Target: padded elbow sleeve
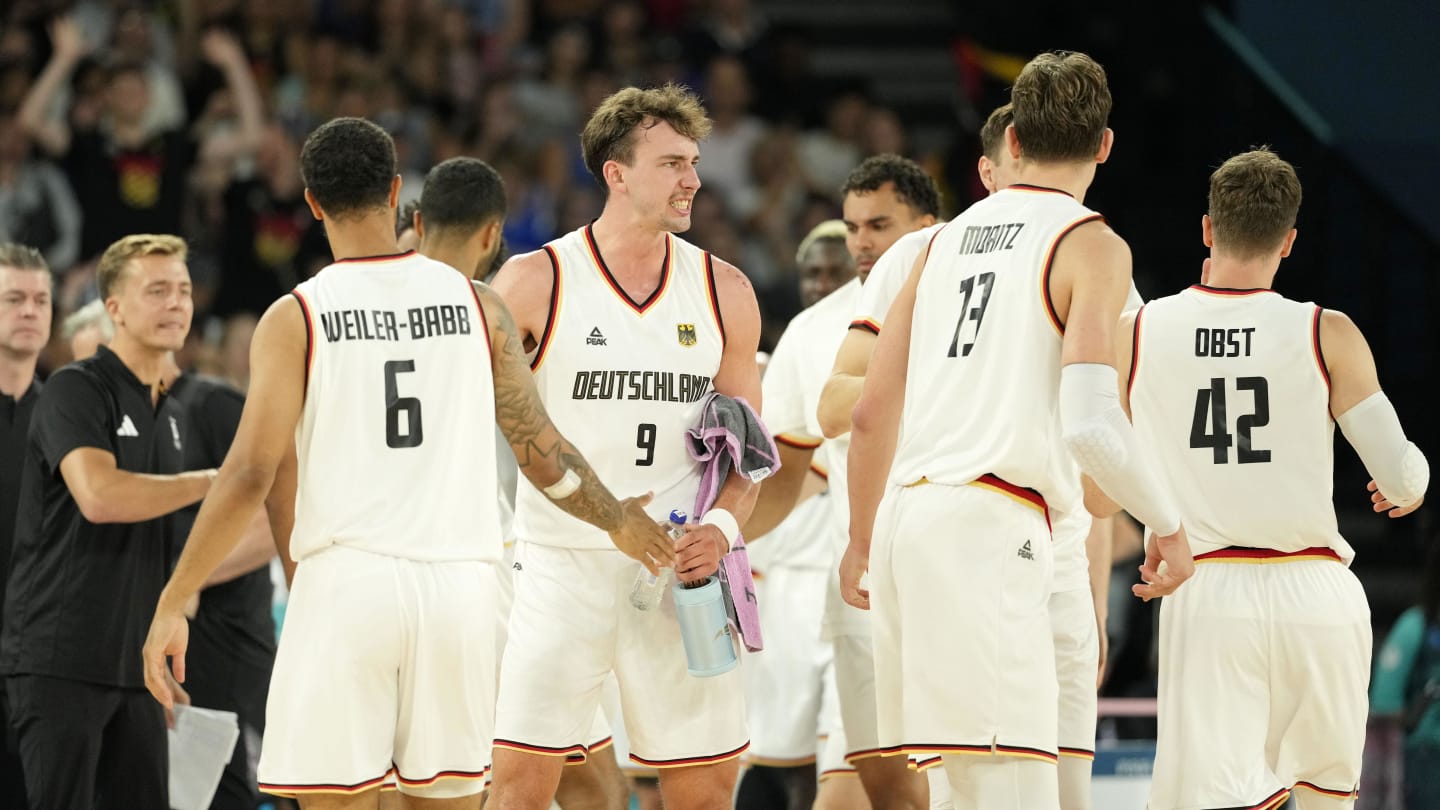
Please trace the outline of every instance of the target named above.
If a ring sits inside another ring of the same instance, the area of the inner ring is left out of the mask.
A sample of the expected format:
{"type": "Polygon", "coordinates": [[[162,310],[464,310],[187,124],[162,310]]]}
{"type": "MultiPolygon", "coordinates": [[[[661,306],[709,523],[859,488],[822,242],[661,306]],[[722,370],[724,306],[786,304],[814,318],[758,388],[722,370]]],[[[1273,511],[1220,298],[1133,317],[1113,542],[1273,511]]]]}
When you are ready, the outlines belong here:
{"type": "Polygon", "coordinates": [[[1080,468],[1136,518],[1159,535],[1173,534],[1181,525],[1178,509],[1166,487],[1160,482],[1139,445],[1133,429],[1119,404],[1117,375],[1114,368],[1103,364],[1081,363],[1062,368],[1060,388],[1060,411],[1063,439],[1080,468]]]}
{"type": "Polygon", "coordinates": [[[1342,414],[1337,421],[1347,440],[1354,448],[1385,499],[1398,507],[1411,506],[1422,498],[1428,486],[1429,474],[1428,462],[1421,451],[1406,438],[1394,407],[1383,392],[1377,392],[1342,414]]]}

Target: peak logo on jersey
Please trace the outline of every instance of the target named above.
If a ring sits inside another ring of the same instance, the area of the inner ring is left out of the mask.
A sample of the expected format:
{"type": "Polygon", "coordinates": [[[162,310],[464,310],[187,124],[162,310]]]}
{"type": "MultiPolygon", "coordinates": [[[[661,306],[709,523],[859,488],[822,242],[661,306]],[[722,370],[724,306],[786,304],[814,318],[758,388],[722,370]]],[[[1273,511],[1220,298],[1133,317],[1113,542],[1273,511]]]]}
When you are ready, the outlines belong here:
{"type": "Polygon", "coordinates": [[[593,327],[590,333],[586,340],[586,345],[601,346],[606,346],[606,340],[598,327],[593,327]]]}
{"type": "Polygon", "coordinates": [[[1017,556],[1023,559],[1034,561],[1034,556],[1030,540],[1026,540],[1022,547],[1017,552],[1017,556]]]}
{"type": "Polygon", "coordinates": [[[691,324],[677,324],[677,338],[680,345],[688,347],[696,345],[698,339],[695,326],[692,322],[691,324]]]}
{"type": "Polygon", "coordinates": [[[138,437],[139,433],[133,422],[129,416],[125,413],[121,424],[117,430],[116,435],[122,437],[138,437]]]}

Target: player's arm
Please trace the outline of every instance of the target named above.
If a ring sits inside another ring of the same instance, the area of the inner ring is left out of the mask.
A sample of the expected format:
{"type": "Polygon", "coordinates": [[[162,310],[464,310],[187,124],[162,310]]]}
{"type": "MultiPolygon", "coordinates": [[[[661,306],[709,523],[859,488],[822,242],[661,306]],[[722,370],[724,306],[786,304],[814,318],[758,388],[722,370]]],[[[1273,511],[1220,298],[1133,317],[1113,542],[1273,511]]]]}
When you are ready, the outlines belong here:
{"type": "Polygon", "coordinates": [[[1064,441],[1083,472],[1091,477],[1104,492],[1156,532],[1156,540],[1141,568],[1143,583],[1133,587],[1135,593],[1146,600],[1170,593],[1193,573],[1193,560],[1173,497],[1155,475],[1119,401],[1119,381],[1114,363],[1117,325],[1131,285],[1131,259],[1128,245],[1103,222],[1093,221],[1077,226],[1056,248],[1049,291],[1064,325],[1059,405],[1064,441]]]}
{"type": "Polygon", "coordinates": [[[251,344],[251,384],[237,433],[212,489],[204,501],[178,563],[160,597],[145,645],[144,658],[146,686],[169,709],[174,698],[166,681],[166,659],[172,657],[175,679],[185,682],[184,654],[188,643],[188,628],[182,609],[236,545],[271,490],[278,471],[293,444],[293,436],[302,411],[306,370],[306,325],[297,300],[288,295],[271,305],[257,325],[251,344]]]}
{"type": "Polygon", "coordinates": [[[287,588],[292,586],[296,568],[296,564],[290,553],[290,543],[293,530],[298,479],[298,458],[292,438],[285,456],[276,472],[274,482],[265,501],[270,533],[274,544],[274,551],[278,554],[284,573],[287,588]]]}
{"type": "MultiPolygon", "coordinates": [[[[1131,415],[1128,383],[1133,363],[1134,323],[1139,312],[1127,311],[1120,318],[1115,334],[1115,364],[1119,405],[1128,419],[1131,415]]],[[[1122,510],[1121,505],[1107,495],[1104,491],[1089,475],[1082,473],[1082,486],[1085,508],[1097,519],[1110,517],[1122,510]]]]}
{"type": "Polygon", "coordinates": [[[550,301],[554,288],[556,271],[547,252],[540,250],[515,256],[507,260],[495,276],[491,288],[503,301],[513,320],[525,351],[531,351],[544,334],[550,314],[550,301]]]}
{"type": "Polygon", "coordinates": [[[1422,505],[1429,478],[1428,462],[1422,452],[1407,439],[1394,407],[1381,389],[1372,353],[1362,333],[1348,317],[1338,311],[1324,310],[1320,316],[1319,340],[1322,356],[1330,376],[1330,407],[1347,440],[1355,449],[1372,480],[1369,485],[1375,510],[1396,518],[1410,514],[1422,505]]]}
{"type": "Polygon", "coordinates": [[[743,526],[742,532],[748,544],[770,532],[786,518],[802,500],[816,446],[791,443],[778,434],[775,438],[780,462],[779,470],[763,481],[749,518],[743,526]]]}
{"type": "MultiPolygon", "coordinates": [[[[238,391],[218,387],[210,390],[191,410],[198,441],[211,458],[223,459],[234,440],[243,410],[244,398],[238,391]]],[[[257,510],[237,545],[210,575],[205,584],[206,588],[232,580],[266,566],[276,553],[276,545],[273,540],[265,511],[257,510]]]]}
{"type": "Polygon", "coordinates": [[[916,293],[927,255],[923,254],[916,260],[908,279],[893,303],[886,318],[886,327],[876,342],[872,368],[865,376],[861,394],[853,410],[849,462],[850,538],[840,566],[841,594],[846,602],[858,608],[869,609],[869,593],[859,587],[861,577],[867,569],[874,520],[894,458],[904,401],[916,293]]]}
{"type": "Polygon", "coordinates": [[[135,523],[161,517],[200,500],[210,488],[215,476],[216,470],[203,470],[170,475],[155,475],[130,472],[118,469],[114,455],[110,451],[93,447],[81,447],[70,452],[61,460],[60,471],[84,518],[92,523],[135,523]]]}
{"type": "Polygon", "coordinates": [[[498,294],[482,282],[474,282],[489,330],[496,421],[515,455],[519,471],[563,511],[609,533],[617,548],[655,572],[674,557],[669,536],[642,509],[652,495],[618,501],[598,478],[588,461],[555,427],[539,395],[516,323],[498,294]]]}
{"type": "MultiPolygon", "coordinates": [[[[758,413],[762,412],[762,392],[760,372],[756,359],[761,328],[759,308],[752,285],[739,269],[719,259],[712,259],[715,287],[725,341],[721,362],[713,381],[714,388],[719,394],[743,399],[758,413]]],[[[720,561],[740,532],[740,526],[750,518],[761,486],[732,469],[711,507],[698,523],[687,524],[684,537],[676,543],[676,573],[682,582],[699,580],[717,571],[720,561]]]]}
{"type": "Polygon", "coordinates": [[[876,345],[878,334],[867,328],[852,326],[847,332],[837,353],[831,373],[822,390],[817,410],[818,421],[825,438],[835,438],[850,431],[853,410],[860,397],[871,357],[876,345]]]}

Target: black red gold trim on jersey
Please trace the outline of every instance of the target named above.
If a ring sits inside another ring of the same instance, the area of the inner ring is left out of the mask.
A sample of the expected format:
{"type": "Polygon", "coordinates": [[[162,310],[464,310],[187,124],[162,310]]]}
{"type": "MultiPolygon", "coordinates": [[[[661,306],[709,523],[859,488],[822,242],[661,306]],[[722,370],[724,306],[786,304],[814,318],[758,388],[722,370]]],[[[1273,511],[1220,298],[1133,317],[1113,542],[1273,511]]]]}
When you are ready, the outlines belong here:
{"type": "Polygon", "coordinates": [[[304,379],[302,389],[302,397],[308,393],[308,383],[313,365],[315,339],[312,311],[304,296],[297,290],[292,290],[291,294],[295,297],[301,309],[305,324],[306,338],[304,379]]]}
{"type": "Polygon", "coordinates": [[[882,756],[906,755],[920,761],[927,761],[935,755],[962,755],[985,756],[1000,755],[1034,759],[1054,763],[1058,762],[1058,754],[1037,748],[992,743],[983,745],[908,744],[882,749],[882,756]]]}
{"type": "Polygon", "coordinates": [[[703,253],[706,272],[708,297],[712,313],[721,336],[721,344],[723,349],[727,341],[727,336],[720,305],[712,255],[708,251],[703,253]]]}
{"type": "Polygon", "coordinates": [[[415,250],[412,249],[392,254],[384,254],[356,257],[348,257],[334,260],[333,264],[352,263],[367,263],[397,260],[409,257],[415,254],[415,250]]]}
{"type": "Polygon", "coordinates": [[[717,763],[734,759],[742,755],[750,746],[750,742],[748,741],[739,747],[730,751],[714,755],[662,760],[652,760],[643,758],[632,753],[629,758],[638,765],[659,769],[663,769],[717,763]]]}
{"type": "Polygon", "coordinates": [[[323,793],[351,795],[378,788],[384,783],[390,772],[388,769],[385,774],[353,784],[326,783],[306,784],[282,784],[261,782],[258,786],[262,792],[274,795],[289,797],[323,793]]]}
{"type": "Polygon", "coordinates": [[[1095,752],[1091,749],[1077,748],[1073,748],[1061,746],[1058,750],[1059,755],[1063,757],[1070,757],[1080,759],[1095,760],[1095,752]]]}
{"type": "Polygon", "coordinates": [[[1062,189],[1017,183],[1006,187],[1001,190],[1009,190],[1044,193],[1059,194],[1073,198],[1071,193],[1062,189]]]}
{"type": "Polygon", "coordinates": [[[543,361],[549,348],[561,301],[562,285],[559,256],[551,245],[545,245],[543,249],[549,258],[552,271],[552,285],[546,319],[541,335],[537,339],[537,344],[534,356],[530,364],[532,371],[538,370],[543,361]]]}
{"type": "Polygon", "coordinates": [[[430,786],[443,780],[460,780],[473,781],[486,779],[492,769],[488,766],[484,770],[476,772],[452,770],[443,771],[425,779],[412,779],[402,776],[399,772],[392,769],[397,783],[406,787],[414,788],[430,786]]]}
{"type": "Polygon", "coordinates": [[[661,275],[656,287],[643,302],[635,302],[615,278],[603,259],[593,234],[593,226],[587,225],[582,230],[586,245],[592,259],[609,286],[619,299],[640,315],[644,315],[663,295],[668,288],[673,272],[672,262],[673,254],[670,234],[664,234],[665,252],[662,260],[661,275]]]}
{"type": "MultiPolygon", "coordinates": [[[[1104,222],[1104,217],[1098,213],[1088,215],[1070,223],[1060,230],[1053,239],[1048,250],[1043,264],[1040,285],[1043,305],[1052,325],[1058,334],[1063,337],[1065,326],[1054,305],[1050,292],[1050,279],[1056,253],[1061,243],[1069,234],[1082,225],[1096,221],[1104,222]]],[[[1067,194],[1060,190],[1034,188],[1033,190],[1048,191],[1067,194]]],[[[1009,188],[1020,188],[1015,185],[1009,188]]]]}
{"type": "Polygon", "coordinates": [[[590,754],[604,749],[613,745],[613,737],[606,737],[585,747],[585,751],[577,753],[571,753],[566,756],[566,766],[581,765],[587,761],[590,754]]]}
{"type": "Polygon", "coordinates": [[[1208,294],[1219,296],[1244,296],[1268,293],[1275,292],[1268,288],[1227,288],[1217,287],[1201,284],[1193,284],[1188,289],[1208,294]]]}
{"type": "Polygon", "coordinates": [[[1132,334],[1132,343],[1131,360],[1126,387],[1127,397],[1133,394],[1134,383],[1139,365],[1140,353],[1141,322],[1145,308],[1144,304],[1136,311],[1132,334]]]}
{"type": "Polygon", "coordinates": [[[1194,556],[1194,563],[1211,562],[1264,564],[1316,560],[1326,560],[1342,562],[1340,555],[1334,550],[1328,547],[1312,547],[1292,552],[1284,552],[1272,549],[1232,546],[1194,556]]]}
{"type": "Polygon", "coordinates": [[[587,746],[580,744],[556,747],[534,745],[521,742],[501,739],[494,739],[493,746],[501,748],[505,748],[522,752],[544,756],[553,756],[564,757],[568,760],[571,756],[579,756],[582,762],[587,753],[587,746]]]}
{"type": "Polygon", "coordinates": [[[1316,363],[1328,391],[1331,386],[1331,380],[1327,365],[1324,358],[1320,335],[1322,317],[1324,311],[1322,307],[1316,306],[1312,322],[1312,346],[1316,363]]]}
{"type": "Polygon", "coordinates": [[[871,748],[869,749],[861,749],[846,753],[843,758],[847,764],[853,765],[855,761],[864,759],[891,755],[887,749],[881,748],[871,748]]]}
{"type": "Polygon", "coordinates": [[[880,324],[869,318],[862,318],[852,321],[848,328],[861,330],[870,332],[877,335],[879,334],[881,328],[880,324]]]}
{"type": "Polygon", "coordinates": [[[1294,789],[1302,789],[1328,796],[1341,799],[1348,799],[1358,797],[1358,787],[1347,790],[1340,790],[1323,788],[1312,783],[1303,781],[1299,781],[1294,785],[1294,789]]]}

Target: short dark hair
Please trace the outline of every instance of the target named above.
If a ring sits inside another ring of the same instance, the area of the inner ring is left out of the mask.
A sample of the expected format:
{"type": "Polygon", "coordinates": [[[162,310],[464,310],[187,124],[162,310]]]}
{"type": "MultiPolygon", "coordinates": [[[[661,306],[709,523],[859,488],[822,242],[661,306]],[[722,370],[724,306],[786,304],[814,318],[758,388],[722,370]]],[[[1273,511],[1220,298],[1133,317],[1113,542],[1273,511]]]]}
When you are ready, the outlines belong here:
{"type": "Polygon", "coordinates": [[[876,191],[888,182],[893,184],[897,198],[920,215],[938,216],[940,212],[940,194],[934,181],[915,161],[893,154],[880,154],[868,158],[851,171],[841,189],[842,197],[852,192],[868,193],[876,191]]]}
{"type": "Polygon", "coordinates": [[[1093,159],[1101,146],[1112,104],[1106,73],[1101,65],[1084,53],[1057,51],[1039,54],[1026,64],[1012,87],[1013,123],[1024,157],[1043,162],[1063,162],[1093,159]]]}
{"type": "Polygon", "coordinates": [[[406,231],[414,227],[414,213],[419,210],[419,198],[413,198],[402,204],[397,211],[396,225],[395,229],[397,238],[406,231]]]}
{"type": "Polygon", "coordinates": [[[507,205],[503,180],[496,170],[482,160],[470,157],[455,157],[438,164],[427,174],[419,201],[419,211],[427,228],[473,231],[506,215],[507,205]]]}
{"type": "Polygon", "coordinates": [[[397,158],[394,143],[390,135],[378,125],[365,119],[348,117],[333,119],[320,126],[307,137],[301,149],[300,168],[305,185],[327,216],[338,217],[386,208],[392,182],[397,173],[397,158]]]}
{"type": "Polygon", "coordinates": [[[979,136],[981,142],[982,154],[995,163],[1001,155],[1001,150],[1005,148],[1004,139],[1005,132],[1013,122],[1013,107],[1011,103],[1007,102],[991,112],[980,131],[979,136]]]}

